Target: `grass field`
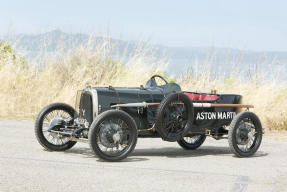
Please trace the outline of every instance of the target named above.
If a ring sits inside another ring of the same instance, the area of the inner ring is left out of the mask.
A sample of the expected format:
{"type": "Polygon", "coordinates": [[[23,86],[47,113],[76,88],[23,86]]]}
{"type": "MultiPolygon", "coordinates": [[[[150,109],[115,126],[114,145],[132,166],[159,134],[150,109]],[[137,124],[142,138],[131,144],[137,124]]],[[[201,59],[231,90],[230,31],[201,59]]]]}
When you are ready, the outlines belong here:
{"type": "Polygon", "coordinates": [[[115,58],[112,54],[114,48],[107,43],[103,43],[92,49],[80,47],[69,51],[60,58],[50,58],[44,67],[39,67],[32,62],[28,64],[25,59],[13,51],[10,46],[3,42],[0,42],[0,102],[1,106],[0,111],[0,118],[17,119],[33,119],[44,106],[53,102],[65,102],[74,106],[76,91],[83,88],[88,85],[97,86],[105,86],[109,85],[118,86],[139,86],[148,80],[149,77],[154,74],[161,74],[181,85],[183,90],[204,91],[208,92],[212,89],[216,89],[217,92],[238,93],[244,96],[243,103],[255,105],[254,113],[258,114],[263,123],[265,130],[287,130],[287,103],[285,99],[287,95],[287,85],[276,78],[276,74],[273,74],[273,78],[267,80],[265,74],[259,71],[257,64],[247,71],[242,71],[235,68],[233,73],[225,74],[217,74],[216,69],[209,66],[208,60],[195,66],[190,65],[186,72],[175,77],[170,77],[166,75],[166,71],[168,63],[164,60],[159,60],[150,55],[151,49],[144,46],[139,46],[126,64],[122,64],[124,56],[120,55],[115,58]]]}

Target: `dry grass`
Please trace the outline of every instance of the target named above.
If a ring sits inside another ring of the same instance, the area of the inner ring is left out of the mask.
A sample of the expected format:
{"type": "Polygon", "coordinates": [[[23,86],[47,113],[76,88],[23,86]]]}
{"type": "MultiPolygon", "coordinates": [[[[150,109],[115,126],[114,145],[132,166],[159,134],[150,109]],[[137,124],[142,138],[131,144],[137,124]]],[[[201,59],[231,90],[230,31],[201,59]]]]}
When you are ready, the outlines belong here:
{"type": "MultiPolygon", "coordinates": [[[[111,46],[108,39],[93,49],[79,47],[70,51],[60,58],[50,58],[44,68],[39,68],[32,64],[28,64],[19,56],[9,49],[5,43],[0,43],[0,102],[1,106],[0,111],[0,118],[26,119],[35,117],[42,107],[53,102],[65,102],[74,105],[76,91],[83,88],[88,85],[97,86],[105,86],[109,85],[120,86],[138,86],[144,83],[152,74],[163,73],[167,67],[167,62],[156,60],[150,53],[152,52],[150,47],[139,45],[137,49],[130,58],[126,65],[122,64],[123,54],[116,57],[112,54],[115,48],[111,46]]],[[[276,80],[266,80],[263,74],[258,72],[256,67],[252,70],[247,72],[234,69],[234,73],[226,75],[217,75],[216,71],[212,71],[208,61],[199,65],[194,65],[184,74],[176,78],[177,83],[181,85],[183,90],[204,91],[208,92],[212,89],[216,89],[219,92],[238,93],[244,96],[243,103],[256,105],[254,110],[262,120],[264,127],[268,130],[287,130],[287,104],[285,100],[287,93],[287,87],[279,84],[276,80]],[[193,66],[200,66],[200,70],[193,66]],[[243,75],[248,73],[248,77],[243,75]]]]}
{"type": "Polygon", "coordinates": [[[157,61],[150,64],[153,58],[146,56],[145,47],[139,45],[135,53],[130,59],[126,65],[121,64],[121,56],[112,59],[112,49],[108,42],[96,46],[96,50],[87,48],[79,47],[70,51],[61,58],[50,58],[48,62],[44,68],[33,67],[34,65],[20,64],[20,57],[11,52],[3,51],[3,42],[0,63],[0,99],[1,106],[0,111],[0,118],[34,118],[41,108],[50,103],[55,102],[65,102],[74,105],[76,91],[89,85],[94,86],[106,86],[110,85],[119,86],[138,86],[149,78],[153,73],[161,73],[160,69],[165,67],[163,62],[157,61]]]}

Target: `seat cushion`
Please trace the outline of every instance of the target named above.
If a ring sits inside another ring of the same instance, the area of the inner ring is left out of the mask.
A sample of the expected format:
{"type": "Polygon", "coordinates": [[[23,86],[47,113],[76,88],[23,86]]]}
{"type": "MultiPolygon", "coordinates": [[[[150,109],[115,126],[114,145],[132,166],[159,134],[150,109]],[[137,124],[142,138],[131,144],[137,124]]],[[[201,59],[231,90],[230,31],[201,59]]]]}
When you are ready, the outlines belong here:
{"type": "Polygon", "coordinates": [[[184,94],[188,96],[191,100],[206,100],[213,101],[217,99],[219,97],[216,95],[212,94],[208,94],[196,93],[184,92],[184,94]]]}

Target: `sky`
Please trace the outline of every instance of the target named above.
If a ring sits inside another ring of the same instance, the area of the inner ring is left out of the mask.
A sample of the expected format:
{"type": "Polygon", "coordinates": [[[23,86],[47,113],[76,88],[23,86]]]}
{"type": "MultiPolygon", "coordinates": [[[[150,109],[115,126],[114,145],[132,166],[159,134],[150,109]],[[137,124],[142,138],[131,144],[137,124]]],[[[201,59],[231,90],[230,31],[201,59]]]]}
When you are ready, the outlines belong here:
{"type": "Polygon", "coordinates": [[[182,0],[144,0],[140,1],[134,0],[103,0],[99,1],[95,0],[51,0],[47,1],[31,0],[20,1],[10,0],[0,0],[0,36],[11,35],[22,33],[31,34],[42,33],[57,29],[61,30],[68,33],[82,33],[103,35],[108,33],[111,37],[126,40],[147,40],[153,43],[158,44],[175,47],[227,47],[253,50],[258,51],[287,51],[287,0],[281,0],[192,0],[186,1],[182,0]]]}

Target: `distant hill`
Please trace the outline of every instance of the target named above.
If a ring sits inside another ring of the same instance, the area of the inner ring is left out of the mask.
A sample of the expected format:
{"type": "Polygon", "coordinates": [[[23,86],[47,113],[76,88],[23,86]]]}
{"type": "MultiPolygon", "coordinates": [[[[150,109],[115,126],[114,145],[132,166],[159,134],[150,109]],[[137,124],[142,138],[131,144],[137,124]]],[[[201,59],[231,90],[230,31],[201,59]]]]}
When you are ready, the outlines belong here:
{"type": "MultiPolygon", "coordinates": [[[[261,70],[269,70],[270,68],[277,69],[283,69],[284,73],[286,72],[287,60],[287,52],[259,52],[246,50],[242,50],[230,48],[192,47],[169,47],[161,45],[153,45],[153,49],[151,53],[157,58],[166,58],[169,62],[169,73],[176,73],[185,70],[186,66],[193,66],[197,65],[199,68],[203,64],[210,66],[220,72],[230,72],[235,66],[243,70],[251,67],[252,68],[257,64],[261,70]]],[[[22,54],[28,59],[40,58],[48,54],[56,56],[60,56],[68,50],[76,47],[80,45],[86,46],[88,41],[91,40],[90,35],[84,34],[71,34],[65,33],[59,30],[55,30],[47,33],[33,35],[21,34],[8,39],[11,44],[15,45],[16,50],[22,54]]],[[[133,52],[137,46],[139,42],[131,42],[115,39],[111,39],[111,44],[117,46],[120,53],[126,50],[127,60],[129,54],[133,52]]],[[[93,37],[92,40],[94,44],[101,43],[104,39],[101,37],[93,37]]]]}

